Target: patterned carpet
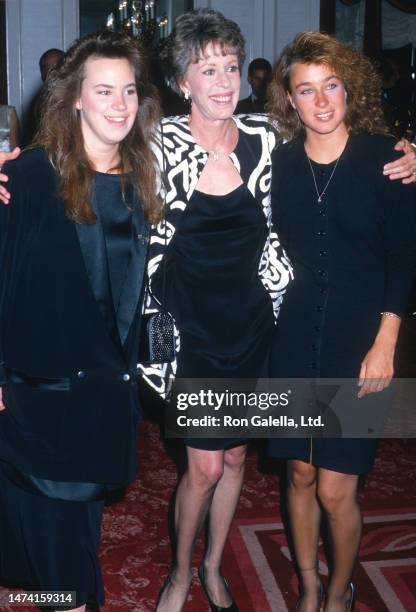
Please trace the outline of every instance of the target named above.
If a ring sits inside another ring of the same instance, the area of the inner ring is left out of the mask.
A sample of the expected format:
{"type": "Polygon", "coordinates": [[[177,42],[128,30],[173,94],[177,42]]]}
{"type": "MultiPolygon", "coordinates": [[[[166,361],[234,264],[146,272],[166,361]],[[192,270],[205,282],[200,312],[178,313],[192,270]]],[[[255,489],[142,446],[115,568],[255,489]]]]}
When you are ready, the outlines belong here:
{"type": "MultiPolygon", "coordinates": [[[[101,612],[152,612],[158,592],[169,569],[170,545],[166,521],[170,498],[176,483],[175,463],[162,447],[157,425],[146,420],[141,427],[139,461],[139,479],[129,488],[124,499],[109,506],[105,514],[101,555],[106,591],[106,604],[101,612]]],[[[364,535],[355,578],[358,594],[357,612],[414,612],[416,608],[416,440],[389,440],[381,443],[374,472],[367,479],[362,491],[364,514],[364,535]]],[[[229,579],[240,612],[283,612],[293,609],[297,591],[297,584],[292,568],[282,517],[279,511],[279,486],[276,474],[282,467],[269,463],[253,448],[249,455],[245,485],[225,556],[224,572],[229,579]]],[[[209,609],[196,576],[185,612],[204,612],[209,609]]],[[[203,549],[201,539],[195,552],[194,564],[198,565],[203,549]]],[[[319,567],[324,579],[328,573],[323,553],[319,567]]],[[[2,606],[2,612],[18,609],[2,606]]],[[[19,611],[34,610],[26,606],[19,611]]]]}
{"type": "MultiPolygon", "coordinates": [[[[125,500],[108,508],[105,517],[102,555],[107,601],[103,612],[149,612],[154,609],[155,598],[169,569],[170,546],[166,523],[169,499],[176,483],[175,464],[162,450],[157,426],[146,421],[141,429],[140,478],[129,490],[125,500]]],[[[358,594],[357,612],[414,612],[416,608],[416,440],[382,442],[374,471],[363,486],[364,530],[360,557],[355,576],[358,594]]],[[[292,609],[297,593],[297,583],[292,568],[289,551],[279,507],[278,480],[273,472],[281,470],[261,459],[259,472],[259,454],[253,449],[250,453],[243,493],[225,557],[224,569],[241,612],[284,612],[292,609]]],[[[196,576],[186,612],[204,612],[209,609],[196,576]]],[[[196,567],[204,549],[200,540],[193,560],[196,567]]],[[[328,572],[323,552],[319,566],[324,579],[328,572]]]]}
{"type": "MultiPolygon", "coordinates": [[[[176,467],[181,446],[164,448],[160,439],[159,427],[155,422],[145,421],[141,426],[139,452],[139,477],[128,490],[124,498],[107,506],[104,518],[101,558],[106,590],[106,604],[100,612],[150,612],[154,610],[156,598],[169,570],[170,544],[166,519],[177,478],[176,467]]],[[[363,540],[354,578],[358,596],[355,612],[416,612],[416,439],[386,440],[381,442],[374,470],[362,484],[361,495],[364,517],[363,540]]],[[[292,567],[284,525],[284,504],[279,505],[283,480],[283,465],[266,460],[261,448],[250,450],[244,487],[225,556],[223,570],[229,581],[240,612],[286,612],[292,610],[297,596],[297,582],[292,567]]],[[[416,378],[416,318],[405,326],[403,357],[400,367],[401,375],[416,378]]],[[[203,542],[199,539],[194,556],[194,580],[185,612],[207,612],[208,606],[197,578],[196,569],[203,554],[203,542]]],[[[320,569],[324,582],[327,575],[325,556],[321,550],[320,569]]],[[[11,612],[18,609],[0,605],[0,612],[11,612]]],[[[34,607],[18,607],[19,612],[30,612],[34,607]]],[[[183,463],[183,457],[179,457],[179,464],[183,463]]]]}

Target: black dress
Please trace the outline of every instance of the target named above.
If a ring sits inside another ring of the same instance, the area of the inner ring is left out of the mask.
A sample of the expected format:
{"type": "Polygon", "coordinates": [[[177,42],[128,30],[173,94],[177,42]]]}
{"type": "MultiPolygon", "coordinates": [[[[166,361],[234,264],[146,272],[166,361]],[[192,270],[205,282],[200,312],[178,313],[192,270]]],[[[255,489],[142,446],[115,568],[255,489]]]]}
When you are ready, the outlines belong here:
{"type": "MultiPolygon", "coordinates": [[[[0,460],[0,578],[2,582],[39,590],[76,591],[76,602],[68,607],[73,608],[80,606],[91,600],[104,604],[104,592],[98,557],[104,499],[108,491],[119,488],[121,484],[107,485],[87,483],[61,482],[37,478],[20,472],[10,465],[0,460]]],[[[108,278],[103,278],[101,290],[103,313],[114,341],[120,343],[117,330],[116,313],[130,256],[130,246],[132,238],[131,212],[121,197],[120,176],[97,173],[93,204],[102,224],[105,241],[108,268],[108,278]],[[106,290],[108,284],[110,292],[106,290]]],[[[135,439],[137,429],[132,428],[131,436],[135,439]]],[[[125,346],[125,350],[136,350],[133,346],[125,346]]],[[[130,459],[135,464],[135,456],[130,459]]]]}
{"type": "MultiPolygon", "coordinates": [[[[270,343],[270,335],[274,325],[272,302],[258,275],[259,262],[267,233],[266,219],[260,206],[244,184],[227,195],[216,196],[194,191],[180,224],[168,249],[167,260],[167,307],[174,317],[180,333],[181,345],[178,361],[177,378],[206,378],[255,379],[265,375],[270,343]]],[[[215,450],[229,447],[245,441],[233,439],[196,439],[186,438],[186,444],[193,447],[215,450]]],[[[163,266],[159,266],[157,287],[160,295],[160,278],[163,266]]]]}
{"type": "MultiPolygon", "coordinates": [[[[272,205],[274,218],[283,245],[294,267],[294,281],[289,287],[284,300],[275,333],[271,357],[271,377],[328,378],[358,378],[361,362],[373,343],[380,323],[380,312],[387,311],[403,316],[415,271],[415,246],[416,242],[415,205],[413,189],[384,177],[382,171],[383,165],[393,154],[393,140],[387,136],[351,135],[322,202],[318,201],[303,141],[297,140],[282,146],[274,153],[273,166],[272,205]]],[[[369,439],[277,439],[268,441],[272,456],[311,461],[318,466],[346,473],[363,473],[371,469],[377,442],[369,439]]],[[[335,165],[312,164],[320,193],[326,185],[335,165]]],[[[366,402],[377,400],[377,394],[372,394],[360,400],[363,410],[366,402]]]]}

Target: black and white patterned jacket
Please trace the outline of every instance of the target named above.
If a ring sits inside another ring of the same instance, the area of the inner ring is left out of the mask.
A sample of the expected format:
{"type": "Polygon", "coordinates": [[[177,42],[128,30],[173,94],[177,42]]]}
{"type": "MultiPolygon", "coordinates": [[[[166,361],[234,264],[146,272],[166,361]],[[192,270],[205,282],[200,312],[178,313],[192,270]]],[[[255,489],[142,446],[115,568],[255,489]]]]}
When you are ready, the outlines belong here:
{"type": "MultiPolygon", "coordinates": [[[[259,276],[273,303],[275,318],[277,318],[285,289],[292,276],[291,266],[281,246],[276,232],[273,228],[270,197],[271,175],[271,153],[278,142],[278,134],[264,115],[238,115],[233,117],[239,131],[238,143],[230,158],[251,193],[262,207],[269,231],[263,250],[259,265],[259,276]]],[[[156,152],[160,166],[165,171],[166,207],[166,225],[162,222],[152,228],[148,266],[149,290],[144,307],[145,315],[160,310],[160,304],[152,293],[152,279],[162,260],[168,246],[181,222],[181,217],[195,189],[208,158],[208,152],[199,146],[192,136],[188,122],[189,116],[179,116],[163,119],[161,126],[163,147],[157,148],[156,152]]],[[[177,367],[176,360],[171,363],[140,367],[143,377],[160,395],[165,396],[174,379],[177,367]]],[[[180,350],[180,337],[176,329],[176,349],[178,354],[180,350]]]]}

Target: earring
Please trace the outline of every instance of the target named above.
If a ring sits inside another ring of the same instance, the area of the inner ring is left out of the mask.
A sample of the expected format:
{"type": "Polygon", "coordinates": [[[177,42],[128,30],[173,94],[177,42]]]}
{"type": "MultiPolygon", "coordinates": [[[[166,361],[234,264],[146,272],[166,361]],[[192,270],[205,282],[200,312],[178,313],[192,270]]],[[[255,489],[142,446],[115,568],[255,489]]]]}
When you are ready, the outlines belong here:
{"type": "Polygon", "coordinates": [[[184,95],[185,100],[189,101],[188,100],[190,99],[190,95],[189,91],[186,91],[184,95]]]}

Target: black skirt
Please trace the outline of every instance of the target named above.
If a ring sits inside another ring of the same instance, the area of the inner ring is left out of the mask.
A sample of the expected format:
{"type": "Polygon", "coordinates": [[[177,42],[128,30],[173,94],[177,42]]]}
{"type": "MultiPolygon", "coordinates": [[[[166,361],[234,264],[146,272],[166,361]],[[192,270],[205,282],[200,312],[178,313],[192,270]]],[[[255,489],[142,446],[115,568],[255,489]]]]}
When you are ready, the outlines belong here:
{"type": "Polygon", "coordinates": [[[79,607],[91,600],[102,606],[104,602],[104,591],[98,556],[103,507],[104,501],[79,502],[63,501],[28,492],[15,485],[3,473],[0,461],[0,582],[6,586],[20,586],[31,590],[52,591],[76,591],[76,601],[67,606],[56,606],[56,610],[79,607]]]}

